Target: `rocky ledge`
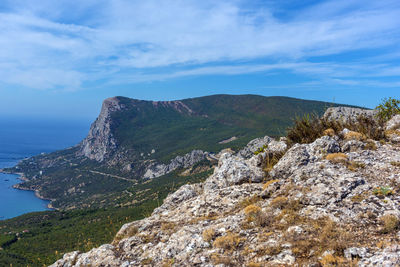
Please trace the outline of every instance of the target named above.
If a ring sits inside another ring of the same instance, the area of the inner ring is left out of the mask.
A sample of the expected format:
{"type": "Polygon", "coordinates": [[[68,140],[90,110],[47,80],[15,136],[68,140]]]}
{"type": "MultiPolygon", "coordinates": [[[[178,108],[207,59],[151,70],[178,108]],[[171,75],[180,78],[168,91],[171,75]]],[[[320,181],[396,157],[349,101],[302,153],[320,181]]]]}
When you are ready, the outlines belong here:
{"type": "MultiPolygon", "coordinates": [[[[204,183],[185,185],[165,199],[164,203],[148,218],[127,224],[122,227],[111,244],[106,244],[85,253],[76,251],[67,254],[51,266],[259,266],[400,266],[400,186],[400,147],[397,141],[400,136],[400,116],[387,123],[389,140],[376,141],[365,139],[359,134],[345,129],[338,134],[330,131],[310,144],[295,144],[288,149],[284,139],[277,141],[267,137],[253,141],[239,153],[228,152],[220,154],[218,166],[213,173],[204,183]],[[272,168],[271,163],[275,155],[283,155],[272,168]],[[263,146],[254,154],[254,146],[263,146]]],[[[352,111],[345,116],[354,116],[352,111]]]]}

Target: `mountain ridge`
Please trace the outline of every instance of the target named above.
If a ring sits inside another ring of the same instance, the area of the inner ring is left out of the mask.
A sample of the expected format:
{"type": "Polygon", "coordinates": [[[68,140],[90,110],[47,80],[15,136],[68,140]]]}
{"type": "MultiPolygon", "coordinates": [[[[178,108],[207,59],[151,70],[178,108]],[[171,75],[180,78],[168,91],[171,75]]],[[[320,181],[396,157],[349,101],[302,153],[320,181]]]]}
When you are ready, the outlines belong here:
{"type": "Polygon", "coordinates": [[[204,164],[208,167],[215,160],[212,155],[225,148],[239,149],[253,139],[266,134],[273,136],[282,136],[287,127],[291,125],[294,117],[310,113],[322,114],[326,108],[335,104],[284,97],[268,97],[253,95],[215,95],[171,101],[147,101],[118,96],[104,100],[99,116],[92,124],[86,138],[74,147],[44,155],[39,155],[22,161],[15,167],[6,171],[24,173],[27,180],[17,186],[22,189],[37,191],[43,197],[52,200],[52,204],[55,208],[68,209],[83,207],[101,207],[107,205],[125,205],[131,194],[135,194],[137,185],[150,178],[161,177],[181,168],[189,168],[188,164],[204,164]],[[130,194],[124,193],[126,189],[133,190],[130,194]],[[231,142],[221,142],[230,138],[231,142]]]}

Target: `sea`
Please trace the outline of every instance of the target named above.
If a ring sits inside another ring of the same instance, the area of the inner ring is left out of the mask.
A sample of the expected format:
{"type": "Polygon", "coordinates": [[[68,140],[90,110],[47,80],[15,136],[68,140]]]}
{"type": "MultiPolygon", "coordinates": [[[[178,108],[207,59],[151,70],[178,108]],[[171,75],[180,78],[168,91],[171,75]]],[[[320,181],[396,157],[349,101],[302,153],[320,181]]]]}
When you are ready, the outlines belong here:
{"type": "MultiPolygon", "coordinates": [[[[5,117],[0,117],[0,168],[10,167],[14,166],[22,159],[43,153],[47,153],[70,147],[79,143],[86,135],[90,126],[90,119],[64,119],[5,117]]],[[[33,191],[27,191],[15,189],[11,186],[20,182],[19,175],[11,174],[4,174],[0,173],[0,220],[8,219],[30,212],[48,210],[47,206],[49,202],[36,197],[33,191]]]]}

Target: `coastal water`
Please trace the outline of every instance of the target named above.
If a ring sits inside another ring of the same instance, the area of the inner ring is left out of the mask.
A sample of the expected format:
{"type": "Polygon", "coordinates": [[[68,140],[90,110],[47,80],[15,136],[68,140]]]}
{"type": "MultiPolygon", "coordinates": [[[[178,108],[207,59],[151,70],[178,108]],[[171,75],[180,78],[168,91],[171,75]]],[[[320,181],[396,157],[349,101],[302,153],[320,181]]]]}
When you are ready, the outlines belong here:
{"type": "MultiPolygon", "coordinates": [[[[0,168],[15,166],[21,159],[42,153],[46,153],[58,150],[75,145],[84,138],[88,131],[90,124],[89,120],[65,120],[43,119],[21,118],[0,118],[0,168]]],[[[47,210],[48,201],[37,198],[33,191],[25,191],[12,188],[12,185],[20,182],[18,174],[0,174],[0,220],[14,217],[29,212],[47,210]]]]}

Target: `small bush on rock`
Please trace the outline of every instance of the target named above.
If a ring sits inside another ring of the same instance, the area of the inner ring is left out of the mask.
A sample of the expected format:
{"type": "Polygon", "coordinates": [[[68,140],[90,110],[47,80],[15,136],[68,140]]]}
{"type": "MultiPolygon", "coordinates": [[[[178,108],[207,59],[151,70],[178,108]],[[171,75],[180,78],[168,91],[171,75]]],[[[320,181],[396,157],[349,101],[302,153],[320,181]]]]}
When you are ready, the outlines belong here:
{"type": "Polygon", "coordinates": [[[381,220],[383,224],[382,233],[390,233],[395,231],[399,229],[400,227],[400,223],[398,218],[394,215],[386,215],[382,217],[381,220]]]}
{"type": "Polygon", "coordinates": [[[400,100],[389,97],[390,98],[387,98],[383,99],[382,103],[375,108],[378,110],[378,114],[377,115],[380,120],[385,122],[392,118],[394,115],[399,114],[400,114],[400,100]]]}

